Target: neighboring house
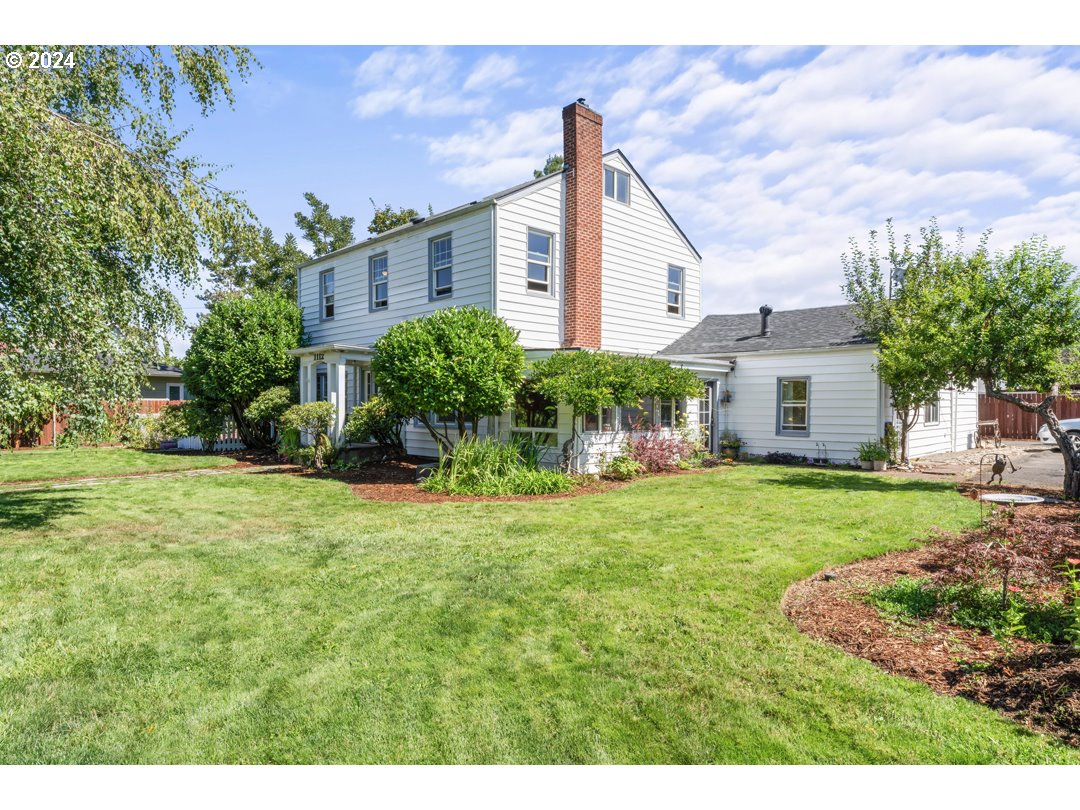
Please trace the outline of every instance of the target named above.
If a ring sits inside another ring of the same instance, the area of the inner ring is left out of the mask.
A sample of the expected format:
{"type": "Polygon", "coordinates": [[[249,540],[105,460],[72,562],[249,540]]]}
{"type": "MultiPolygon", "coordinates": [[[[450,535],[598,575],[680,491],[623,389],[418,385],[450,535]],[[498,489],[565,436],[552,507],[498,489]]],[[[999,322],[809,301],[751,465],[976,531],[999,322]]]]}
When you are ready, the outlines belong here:
{"type": "MultiPolygon", "coordinates": [[[[802,358],[806,366],[787,368],[781,361],[776,374],[811,377],[810,426],[797,437],[775,433],[773,441],[764,441],[762,418],[776,412],[775,398],[781,389],[773,378],[768,392],[746,372],[757,360],[742,365],[743,345],[712,347],[694,338],[720,315],[701,320],[701,256],[621,150],[602,151],[602,117],[579,100],[563,109],[564,170],[410,223],[303,264],[298,270],[298,300],[309,345],[291,351],[299,359],[301,401],[328,400],[338,407],[334,434],[338,436],[350,410],[375,392],[370,372],[372,345],[391,325],[448,306],[475,305],[492,311],[520,331],[520,340],[531,360],[562,350],[587,349],[660,356],[693,370],[707,383],[706,397],[696,402],[645,402],[642,409],[622,408],[584,417],[577,427],[581,439],[574,450],[579,468],[593,470],[620,452],[630,427],[643,416],[666,427],[676,427],[682,413],[690,426],[703,425],[714,448],[720,430],[730,427],[748,439],[751,453],[783,448],[814,453],[815,443],[825,442],[834,461],[849,460],[857,443],[880,435],[886,419],[868,345],[850,348],[856,366],[869,375],[870,401],[856,391],[848,417],[839,403],[827,417],[823,371],[814,364],[834,363],[831,346],[802,358]],[[757,404],[746,410],[744,425],[721,399],[744,384],[757,404]]],[[[526,434],[550,447],[547,460],[554,464],[563,443],[573,435],[569,408],[534,402],[530,410],[523,407],[483,420],[478,432],[493,435],[526,434]]],[[[435,456],[437,446],[419,423],[406,427],[406,446],[413,454],[435,456]]]]}
{"type": "MultiPolygon", "coordinates": [[[[858,443],[881,435],[885,422],[899,422],[890,405],[889,393],[874,371],[875,347],[858,329],[847,305],[787,311],[707,316],[695,327],[663,350],[664,355],[730,359],[734,368],[725,377],[716,415],[717,430],[731,429],[739,435],[747,453],[788,452],[843,462],[854,457],[858,443]]],[[[908,438],[909,455],[915,457],[940,452],[969,449],[974,446],[978,417],[978,396],[975,390],[941,389],[937,400],[924,406],[908,438]]]]}
{"type": "Polygon", "coordinates": [[[182,381],[182,367],[165,364],[154,364],[147,367],[147,380],[141,388],[141,396],[144,403],[148,401],[161,401],[166,402],[187,400],[186,389],[182,381]]]}

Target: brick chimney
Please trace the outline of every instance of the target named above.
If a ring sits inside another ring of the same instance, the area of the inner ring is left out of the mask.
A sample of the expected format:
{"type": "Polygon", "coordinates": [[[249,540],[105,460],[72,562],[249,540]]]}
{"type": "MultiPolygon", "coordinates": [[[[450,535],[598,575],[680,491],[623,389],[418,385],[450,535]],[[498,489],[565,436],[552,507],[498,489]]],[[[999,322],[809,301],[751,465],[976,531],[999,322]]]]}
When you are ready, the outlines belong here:
{"type": "Polygon", "coordinates": [[[603,179],[602,154],[602,117],[585,105],[583,98],[563,108],[564,163],[566,191],[564,260],[565,276],[562,347],[599,349],[601,345],[601,287],[603,179]]]}

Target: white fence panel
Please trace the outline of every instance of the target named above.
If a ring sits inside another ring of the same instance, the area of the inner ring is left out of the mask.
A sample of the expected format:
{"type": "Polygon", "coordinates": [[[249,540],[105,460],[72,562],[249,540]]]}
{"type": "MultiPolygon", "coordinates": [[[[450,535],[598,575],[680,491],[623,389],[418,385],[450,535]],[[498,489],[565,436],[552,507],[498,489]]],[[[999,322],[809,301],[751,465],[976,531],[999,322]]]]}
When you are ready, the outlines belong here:
{"type": "MultiPolygon", "coordinates": [[[[231,451],[237,451],[246,449],[246,445],[240,437],[232,417],[226,417],[221,434],[214,444],[214,451],[220,452],[231,451]]],[[[203,442],[199,437],[189,436],[178,440],[178,448],[185,450],[203,450],[203,442]]]]}

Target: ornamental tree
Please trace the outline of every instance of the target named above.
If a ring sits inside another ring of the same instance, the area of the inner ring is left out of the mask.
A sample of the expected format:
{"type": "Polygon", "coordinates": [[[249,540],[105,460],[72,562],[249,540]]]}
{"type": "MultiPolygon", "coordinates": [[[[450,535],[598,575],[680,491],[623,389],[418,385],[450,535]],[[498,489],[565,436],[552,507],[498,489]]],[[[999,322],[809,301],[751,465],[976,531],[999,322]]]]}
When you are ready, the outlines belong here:
{"type": "Polygon", "coordinates": [[[381,396],[394,412],[419,419],[431,435],[442,453],[452,453],[455,443],[441,420],[432,420],[432,414],[448,417],[456,427],[458,441],[475,434],[478,420],[483,417],[500,414],[508,408],[520,384],[525,363],[524,351],[517,341],[518,332],[493,313],[473,306],[442,308],[429,315],[395,324],[375,342],[372,372],[381,396]]]}
{"type": "Polygon", "coordinates": [[[1064,463],[1063,489],[1067,498],[1080,499],[1080,443],[1063,428],[1052,407],[1058,396],[1073,396],[1073,387],[1080,384],[1080,283],[1075,266],[1064,260],[1064,248],[1050,246],[1045,237],[1034,237],[993,256],[983,248],[974,253],[950,282],[943,300],[942,317],[948,317],[948,340],[946,345],[950,369],[958,383],[971,384],[981,380],[989,396],[1014,404],[1023,411],[1038,413],[1061,450],[1064,463]],[[1008,392],[1012,391],[1036,391],[1044,396],[1039,403],[1030,403],[1008,392]]]}
{"type": "Polygon", "coordinates": [[[953,248],[946,246],[935,221],[921,231],[921,242],[913,249],[910,235],[898,246],[891,220],[887,224],[887,252],[883,258],[878,247],[876,231],[871,231],[866,252],[852,239],[850,255],[842,256],[845,278],[844,290],[856,320],[868,338],[876,342],[877,374],[888,387],[892,406],[899,418],[899,449],[901,462],[908,462],[908,434],[915,425],[924,404],[935,399],[939,391],[953,380],[947,361],[947,318],[942,319],[947,281],[965,262],[961,241],[953,248]]]}
{"type": "MultiPolygon", "coordinates": [[[[95,433],[106,425],[105,404],[137,400],[146,365],[167,351],[166,338],[187,325],[174,290],[192,286],[199,280],[200,256],[215,250],[226,233],[251,216],[241,199],[219,188],[215,169],[181,153],[185,133],[172,126],[177,94],[187,91],[204,115],[233,100],[232,81],[247,77],[255,60],[250,50],[228,47],[72,46],[72,68],[57,69],[6,68],[0,72],[0,299],[0,343],[20,348],[29,367],[49,367],[72,435],[95,433]]],[[[56,50],[48,47],[10,46],[5,52],[56,50]]]]}
{"type": "Polygon", "coordinates": [[[189,394],[209,413],[222,411],[231,415],[242,439],[249,448],[267,448],[271,443],[263,420],[250,418],[246,411],[260,394],[274,386],[289,386],[295,381],[297,361],[286,352],[302,344],[301,312],[297,304],[280,293],[257,290],[250,293],[224,295],[212,301],[208,310],[193,331],[191,346],[185,358],[183,378],[189,394]]]}
{"type": "Polygon", "coordinates": [[[690,370],[673,366],[667,361],[651,357],[618,355],[606,352],[570,351],[555,353],[532,364],[527,385],[556,402],[570,406],[573,411],[572,434],[563,447],[564,461],[569,468],[577,441],[577,425],[581,415],[600,412],[605,408],[620,406],[640,406],[642,400],[651,397],[663,399],[686,399],[703,396],[704,383],[690,370]]]}
{"type": "Polygon", "coordinates": [[[52,414],[57,394],[56,387],[47,381],[24,372],[11,354],[0,353],[0,448],[14,448],[17,439],[35,439],[52,414]]]}

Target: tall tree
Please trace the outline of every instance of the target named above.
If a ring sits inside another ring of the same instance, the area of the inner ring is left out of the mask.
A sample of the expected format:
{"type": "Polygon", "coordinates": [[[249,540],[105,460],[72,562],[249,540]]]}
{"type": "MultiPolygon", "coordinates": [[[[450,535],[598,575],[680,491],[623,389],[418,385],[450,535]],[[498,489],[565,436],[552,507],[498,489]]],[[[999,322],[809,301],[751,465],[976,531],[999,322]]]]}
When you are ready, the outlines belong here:
{"type": "Polygon", "coordinates": [[[961,240],[954,249],[946,246],[935,221],[920,231],[920,243],[913,249],[910,235],[898,244],[891,220],[886,223],[887,251],[882,257],[875,231],[871,231],[865,252],[853,238],[850,242],[850,253],[841,257],[845,278],[844,291],[860,327],[877,345],[877,373],[888,387],[891,403],[899,419],[899,448],[902,463],[908,462],[908,437],[924,404],[935,399],[940,390],[951,382],[953,376],[948,366],[944,332],[937,327],[942,301],[942,284],[964,261],[961,240]]]}
{"type": "Polygon", "coordinates": [[[951,370],[960,384],[981,381],[988,395],[1039,415],[1062,451],[1064,466],[1063,490],[1067,498],[1080,499],[1080,445],[1062,427],[1053,407],[1058,396],[1072,396],[1073,386],[1080,384],[1080,280],[1076,267],[1064,259],[1064,248],[1049,245],[1044,236],[1031,238],[1005,251],[991,255],[984,247],[973,254],[947,286],[939,317],[949,324],[947,345],[951,370]],[[1038,403],[1026,402],[1009,391],[1036,391],[1044,396],[1038,403]]]}
{"type": "Polygon", "coordinates": [[[542,169],[534,170],[534,178],[537,179],[561,171],[564,166],[564,159],[562,155],[554,154],[549,155],[542,169]]]}
{"type": "Polygon", "coordinates": [[[203,262],[210,273],[212,288],[207,297],[212,298],[219,294],[244,290],[278,290],[295,301],[296,293],[297,267],[310,257],[300,248],[294,235],[289,232],[281,243],[277,242],[269,228],[251,225],[243,228],[225,242],[220,253],[203,262]]]}
{"type": "MultiPolygon", "coordinates": [[[[402,207],[396,210],[388,203],[380,208],[373,199],[369,198],[374,210],[373,217],[367,229],[370,234],[377,235],[403,225],[407,224],[420,215],[415,209],[402,207]]],[[[429,204],[429,213],[431,208],[429,204]]]]}
{"type": "Polygon", "coordinates": [[[211,301],[208,311],[200,320],[192,335],[192,342],[185,359],[183,378],[189,394],[206,413],[230,413],[245,444],[250,448],[268,447],[270,442],[260,422],[247,414],[248,408],[261,393],[274,386],[289,386],[295,381],[297,361],[286,353],[302,343],[302,318],[299,306],[279,290],[249,292],[223,295],[211,301]]]}
{"type": "MultiPolygon", "coordinates": [[[[0,343],[18,347],[23,365],[52,368],[61,405],[70,412],[69,429],[76,434],[102,428],[106,420],[102,402],[136,399],[146,360],[161,355],[168,334],[184,327],[183,312],[172,289],[190,287],[198,280],[201,252],[218,250],[226,234],[250,216],[240,199],[216,187],[216,170],[180,153],[185,133],[172,131],[177,92],[187,91],[205,116],[222,103],[233,104],[232,80],[247,77],[255,61],[248,49],[225,47],[189,47],[81,46],[72,48],[71,67],[39,71],[26,66],[0,70],[0,343]]],[[[4,52],[56,51],[55,47],[12,47],[4,52]]]]}
{"type": "Polygon", "coordinates": [[[344,215],[335,217],[330,213],[329,205],[318,198],[314,193],[306,192],[303,197],[310,207],[310,215],[299,211],[294,214],[296,224],[302,235],[312,245],[314,256],[320,256],[354,243],[353,228],[356,218],[344,215]]]}

